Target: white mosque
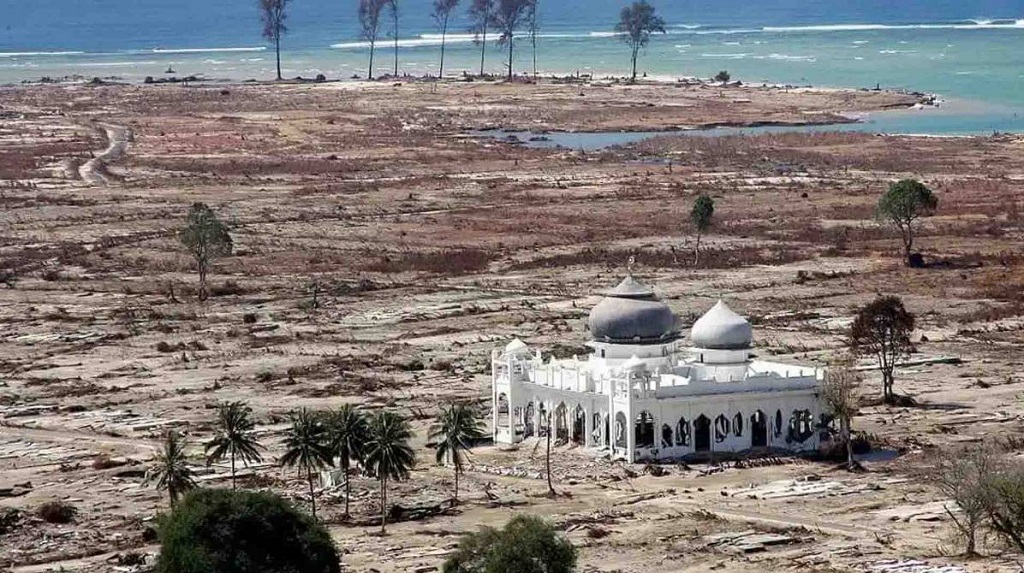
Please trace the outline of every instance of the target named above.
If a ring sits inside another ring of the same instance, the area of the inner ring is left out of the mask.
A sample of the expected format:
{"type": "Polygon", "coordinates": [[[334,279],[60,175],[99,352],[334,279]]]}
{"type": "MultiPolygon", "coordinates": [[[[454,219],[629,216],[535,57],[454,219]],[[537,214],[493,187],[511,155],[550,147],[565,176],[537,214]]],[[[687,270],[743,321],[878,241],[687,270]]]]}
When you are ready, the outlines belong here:
{"type": "Polygon", "coordinates": [[[771,451],[802,452],[816,450],[827,435],[819,423],[824,410],[820,392],[823,370],[752,359],[753,332],[749,323],[720,301],[693,324],[687,345],[678,318],[649,288],[629,276],[609,292],[589,314],[592,353],[588,357],[544,361],[539,350],[535,352],[518,339],[492,354],[493,419],[494,442],[511,444],[544,433],[549,426],[556,439],[610,452],[612,457],[629,461],[666,460],[724,452],[771,451]]]}

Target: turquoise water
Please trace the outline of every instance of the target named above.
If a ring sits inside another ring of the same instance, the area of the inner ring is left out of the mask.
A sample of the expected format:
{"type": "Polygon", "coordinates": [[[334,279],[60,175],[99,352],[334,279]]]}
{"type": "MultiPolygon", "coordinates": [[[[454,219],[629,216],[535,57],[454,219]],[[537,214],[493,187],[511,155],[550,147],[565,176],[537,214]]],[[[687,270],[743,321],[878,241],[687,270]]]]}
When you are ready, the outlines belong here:
{"type": "MultiPolygon", "coordinates": [[[[963,103],[960,115],[931,113],[907,116],[907,131],[926,133],[984,133],[994,131],[1022,131],[1018,117],[1024,113],[1024,0],[934,1],[846,0],[773,0],[754,2],[731,0],[667,0],[653,2],[669,24],[669,34],[655,36],[640,64],[652,78],[707,77],[723,69],[745,82],[847,87],[901,88],[929,92],[963,103]]],[[[116,77],[138,82],[147,76],[162,77],[169,66],[179,75],[200,75],[213,79],[273,78],[273,53],[261,37],[256,0],[0,0],[8,5],[0,17],[0,83],[70,75],[116,77]]],[[[611,32],[624,0],[541,0],[538,70],[543,74],[589,73],[596,76],[625,75],[628,65],[628,50],[611,32]]],[[[356,31],[355,0],[293,0],[283,57],[285,76],[345,78],[365,75],[368,50],[356,31]]],[[[414,74],[436,74],[440,39],[430,16],[430,0],[399,0],[402,15],[399,46],[400,72],[414,74]]],[[[463,5],[453,21],[447,55],[448,73],[476,70],[480,54],[466,30],[463,5]]],[[[533,71],[528,41],[520,39],[516,51],[519,69],[533,71]]],[[[500,47],[489,45],[487,70],[503,74],[503,55],[500,47]]],[[[390,42],[379,44],[377,73],[384,73],[391,62],[390,42]]]]}

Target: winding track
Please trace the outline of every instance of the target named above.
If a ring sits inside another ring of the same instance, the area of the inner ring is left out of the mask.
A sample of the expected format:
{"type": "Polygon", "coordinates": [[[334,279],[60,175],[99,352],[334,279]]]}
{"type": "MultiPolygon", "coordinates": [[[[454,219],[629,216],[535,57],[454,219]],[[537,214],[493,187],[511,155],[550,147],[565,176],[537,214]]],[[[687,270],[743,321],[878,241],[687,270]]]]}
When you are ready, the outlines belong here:
{"type": "Polygon", "coordinates": [[[106,134],[108,145],[104,150],[78,168],[83,181],[91,185],[103,186],[111,184],[111,177],[106,171],[107,165],[120,159],[125,155],[130,137],[130,131],[127,127],[110,124],[99,124],[106,134]]]}

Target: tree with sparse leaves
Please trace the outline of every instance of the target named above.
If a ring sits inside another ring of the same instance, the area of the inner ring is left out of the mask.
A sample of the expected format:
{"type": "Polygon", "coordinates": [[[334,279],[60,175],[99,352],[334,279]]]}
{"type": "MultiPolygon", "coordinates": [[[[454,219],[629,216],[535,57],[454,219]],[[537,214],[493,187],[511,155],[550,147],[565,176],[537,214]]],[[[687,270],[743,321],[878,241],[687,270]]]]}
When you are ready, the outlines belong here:
{"type": "Polygon", "coordinates": [[[400,16],[398,0],[387,0],[387,5],[392,21],[392,27],[391,34],[393,39],[394,53],[394,63],[393,76],[398,78],[399,62],[399,16],[400,16]]]}
{"type": "Polygon", "coordinates": [[[854,369],[852,361],[849,357],[844,357],[830,366],[826,373],[822,389],[822,398],[827,408],[839,423],[839,436],[846,448],[847,460],[847,468],[851,470],[855,469],[855,461],[853,455],[852,426],[852,418],[857,414],[859,407],[859,393],[862,377],[858,371],[854,369]]]}
{"type": "Polygon", "coordinates": [[[260,452],[262,446],[254,435],[255,423],[252,417],[252,409],[240,401],[222,403],[217,407],[216,434],[205,446],[208,458],[208,463],[217,463],[225,457],[229,457],[231,466],[231,477],[232,489],[236,489],[236,459],[240,459],[246,467],[251,463],[259,463],[263,459],[260,452]]]}
{"type": "Polygon", "coordinates": [[[495,0],[472,0],[469,9],[469,16],[471,24],[470,30],[474,35],[474,42],[480,46],[481,53],[480,58],[480,77],[484,76],[485,72],[485,61],[487,42],[487,36],[490,25],[492,21],[492,16],[495,6],[495,0]]]}
{"type": "Polygon", "coordinates": [[[436,464],[450,463],[454,469],[454,500],[458,502],[459,481],[460,475],[464,473],[465,462],[471,447],[474,442],[484,437],[485,433],[480,420],[470,406],[462,404],[452,404],[442,408],[437,423],[431,431],[430,438],[436,442],[436,464]]]}
{"type": "Polygon", "coordinates": [[[447,32],[452,13],[459,3],[459,0],[434,0],[432,16],[442,32],[439,73],[439,78],[443,78],[444,74],[445,53],[447,32]]]}
{"type": "Polygon", "coordinates": [[[647,46],[653,33],[666,33],[666,23],[656,12],[655,8],[645,0],[640,0],[622,9],[619,22],[616,26],[615,30],[620,36],[623,42],[630,46],[632,70],[631,81],[635,83],[637,76],[637,64],[640,51],[647,46]]]}
{"type": "Polygon", "coordinates": [[[915,318],[904,306],[900,298],[892,296],[884,296],[877,299],[860,310],[855,318],[851,330],[851,346],[856,353],[875,357],[883,378],[883,401],[889,405],[895,403],[894,382],[894,370],[898,361],[911,353],[913,349],[910,337],[915,325],[915,318]]]}
{"type": "Polygon", "coordinates": [[[964,545],[966,556],[977,556],[977,534],[988,518],[988,512],[991,507],[993,489],[991,485],[993,478],[998,475],[1002,467],[1001,454],[988,444],[981,443],[960,449],[941,450],[935,457],[934,466],[931,471],[931,478],[945,497],[956,503],[956,508],[951,508],[948,504],[944,504],[944,508],[964,545]]]}
{"type": "Polygon", "coordinates": [[[690,214],[690,220],[693,225],[696,232],[696,242],[694,252],[694,265],[696,266],[699,262],[700,246],[702,235],[711,229],[715,207],[714,200],[706,194],[701,193],[695,201],[690,214]]]}
{"type": "Polygon", "coordinates": [[[285,23],[287,18],[286,8],[290,0],[259,0],[263,25],[263,37],[269,41],[274,43],[276,52],[277,74],[277,80],[282,80],[281,61],[281,39],[288,29],[285,23]]]}
{"type": "Polygon", "coordinates": [[[507,78],[510,82],[514,75],[513,62],[515,33],[526,23],[530,8],[533,0],[498,0],[492,15],[492,21],[494,26],[500,33],[498,40],[498,45],[508,47],[507,78]]]}
{"type": "Polygon", "coordinates": [[[938,205],[938,199],[931,190],[919,181],[912,179],[905,179],[892,184],[889,189],[881,198],[878,205],[878,216],[899,230],[904,246],[904,257],[906,265],[913,266],[913,250],[916,228],[919,219],[931,215],[935,211],[938,205]]]}
{"type": "Polygon", "coordinates": [[[306,474],[309,489],[312,517],[316,520],[316,509],[314,483],[315,472],[320,470],[332,464],[332,451],[328,432],[319,415],[304,408],[291,415],[291,425],[285,433],[285,444],[286,450],[280,459],[280,465],[287,467],[293,467],[306,474]]]}
{"type": "Polygon", "coordinates": [[[389,0],[360,0],[358,10],[358,16],[360,24],[362,38],[370,44],[368,71],[367,78],[372,80],[373,78],[375,47],[380,34],[380,23],[382,12],[387,5],[389,0]]]}
{"type": "Polygon", "coordinates": [[[381,532],[386,534],[387,512],[387,485],[389,481],[406,481],[415,465],[415,453],[409,443],[413,436],[412,430],[406,417],[394,412],[380,411],[369,421],[369,429],[364,451],[364,467],[369,474],[377,478],[380,484],[381,524],[381,532]]]}
{"type": "Polygon", "coordinates": [[[214,259],[232,254],[233,243],[227,227],[205,203],[194,203],[191,208],[187,218],[185,227],[179,232],[179,239],[188,250],[195,260],[200,282],[199,299],[206,300],[208,296],[207,283],[207,277],[210,265],[214,259]]]}
{"type": "Polygon", "coordinates": [[[171,430],[165,434],[162,448],[157,455],[154,466],[150,469],[146,478],[146,482],[155,482],[155,488],[168,491],[171,508],[173,508],[181,495],[197,487],[192,471],[187,464],[186,443],[184,439],[177,431],[171,430]]]}
{"type": "Polygon", "coordinates": [[[443,565],[443,573],[571,573],[576,570],[577,548],[552,526],[539,517],[521,514],[514,517],[500,530],[485,526],[477,532],[464,535],[456,550],[443,565]]]}
{"type": "Polygon", "coordinates": [[[353,463],[361,464],[364,458],[365,443],[368,437],[368,426],[366,416],[352,404],[346,404],[337,410],[327,413],[325,419],[331,451],[336,460],[337,464],[344,474],[345,480],[345,503],[344,516],[349,517],[350,481],[350,470],[353,463]]]}

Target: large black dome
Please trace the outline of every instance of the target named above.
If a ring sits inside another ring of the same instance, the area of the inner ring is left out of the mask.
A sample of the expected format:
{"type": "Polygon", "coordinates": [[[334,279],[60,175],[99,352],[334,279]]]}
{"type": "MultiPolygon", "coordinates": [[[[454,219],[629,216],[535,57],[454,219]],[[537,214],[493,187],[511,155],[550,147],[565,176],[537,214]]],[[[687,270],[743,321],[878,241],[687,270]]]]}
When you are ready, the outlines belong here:
{"type": "Polygon", "coordinates": [[[673,340],[679,337],[679,321],[669,307],[655,296],[654,292],[637,281],[631,276],[627,276],[616,288],[605,293],[606,297],[593,308],[589,316],[589,328],[594,341],[601,342],[632,344],[646,344],[661,343],[673,340]]]}

